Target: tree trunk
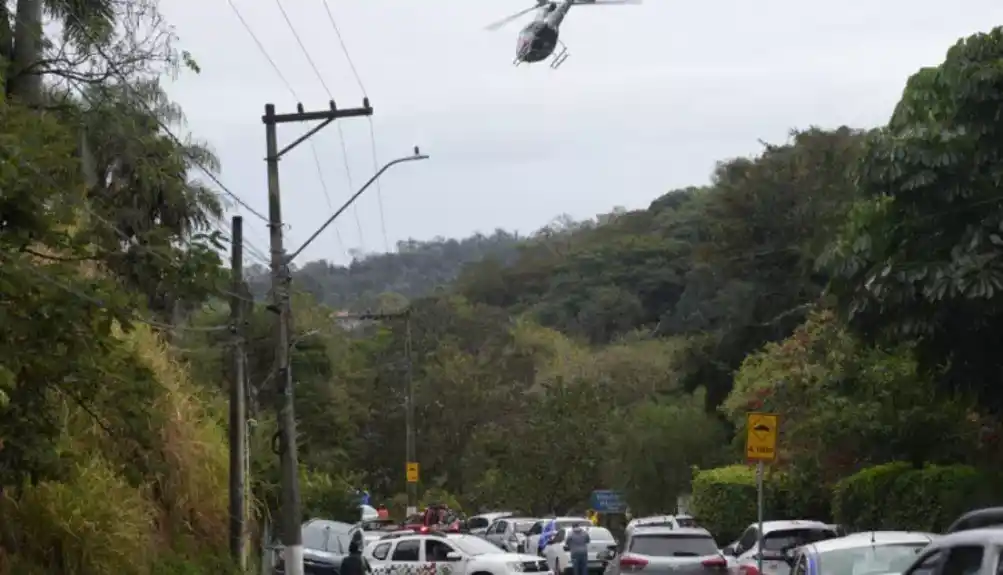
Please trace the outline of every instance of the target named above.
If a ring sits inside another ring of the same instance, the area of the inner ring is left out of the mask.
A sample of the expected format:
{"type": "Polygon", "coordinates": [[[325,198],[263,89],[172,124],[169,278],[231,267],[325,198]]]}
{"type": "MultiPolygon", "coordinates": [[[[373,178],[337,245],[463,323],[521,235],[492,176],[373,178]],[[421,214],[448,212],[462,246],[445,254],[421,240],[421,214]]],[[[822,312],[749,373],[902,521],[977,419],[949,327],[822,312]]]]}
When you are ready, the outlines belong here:
{"type": "Polygon", "coordinates": [[[0,2],[0,102],[2,102],[7,90],[7,85],[6,80],[13,56],[13,32],[11,28],[11,15],[7,9],[6,2],[0,2]]]}
{"type": "Polygon", "coordinates": [[[18,0],[14,30],[14,47],[7,88],[7,95],[16,98],[30,106],[41,105],[42,81],[40,71],[31,69],[42,59],[42,0],[18,0]]]}

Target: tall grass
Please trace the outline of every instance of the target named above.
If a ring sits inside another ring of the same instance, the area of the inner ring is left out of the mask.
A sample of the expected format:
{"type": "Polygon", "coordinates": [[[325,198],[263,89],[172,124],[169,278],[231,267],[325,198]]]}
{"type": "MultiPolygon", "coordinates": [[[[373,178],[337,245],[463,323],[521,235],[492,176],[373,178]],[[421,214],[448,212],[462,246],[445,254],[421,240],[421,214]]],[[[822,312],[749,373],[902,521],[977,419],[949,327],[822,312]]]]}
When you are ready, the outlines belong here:
{"type": "Polygon", "coordinates": [[[226,431],[221,419],[225,407],[218,398],[192,384],[185,366],[174,360],[160,337],[142,325],[127,334],[118,334],[119,350],[133,367],[104,381],[102,399],[86,409],[74,402],[56,397],[53,406],[64,427],[57,452],[67,471],[59,480],[26,485],[0,498],[0,575],[25,575],[59,573],[67,575],[199,575],[231,572],[227,560],[228,506],[227,493],[228,457],[226,431]],[[108,429],[126,432],[113,434],[108,429]]]}

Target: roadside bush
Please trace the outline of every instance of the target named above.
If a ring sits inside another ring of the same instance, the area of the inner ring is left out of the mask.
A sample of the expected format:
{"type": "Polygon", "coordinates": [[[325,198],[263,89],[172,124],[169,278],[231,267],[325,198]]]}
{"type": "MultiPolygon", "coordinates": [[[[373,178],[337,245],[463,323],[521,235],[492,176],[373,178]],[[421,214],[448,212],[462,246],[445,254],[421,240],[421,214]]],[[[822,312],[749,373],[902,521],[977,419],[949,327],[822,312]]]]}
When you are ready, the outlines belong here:
{"type": "MultiPolygon", "coordinates": [[[[741,534],[757,517],[757,503],[756,472],[754,467],[742,464],[712,469],[695,471],[691,489],[692,495],[691,504],[694,515],[700,524],[711,532],[720,545],[725,545],[738,538],[741,534]]],[[[787,514],[781,503],[784,499],[781,477],[768,474],[764,481],[765,519],[781,518],[787,514]]]]}
{"type": "Polygon", "coordinates": [[[965,512],[992,504],[994,490],[991,479],[973,467],[962,465],[929,465],[922,469],[910,471],[899,476],[894,483],[893,492],[884,507],[890,522],[898,528],[920,531],[939,532],[946,528],[959,516],[965,512]]]}
{"type": "Polygon", "coordinates": [[[888,504],[894,490],[896,481],[904,474],[913,470],[912,466],[904,462],[893,462],[867,468],[838,482],[834,487],[832,499],[832,510],[835,521],[852,531],[891,528],[888,504]]]}
{"type": "Polygon", "coordinates": [[[962,513],[992,504],[996,494],[992,479],[973,467],[962,465],[930,465],[918,470],[903,462],[895,462],[865,469],[839,482],[833,493],[833,507],[837,521],[853,530],[882,529],[895,529],[934,532],[942,531],[962,513]]]}

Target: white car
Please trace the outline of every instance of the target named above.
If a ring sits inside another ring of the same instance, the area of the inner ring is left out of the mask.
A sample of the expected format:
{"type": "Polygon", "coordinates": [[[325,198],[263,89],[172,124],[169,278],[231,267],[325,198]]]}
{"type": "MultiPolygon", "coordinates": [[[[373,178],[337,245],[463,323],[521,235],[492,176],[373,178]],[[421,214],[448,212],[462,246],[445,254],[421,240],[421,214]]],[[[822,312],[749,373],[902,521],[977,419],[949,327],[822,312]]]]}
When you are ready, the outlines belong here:
{"type": "Polygon", "coordinates": [[[558,531],[566,527],[573,527],[578,525],[587,526],[591,526],[592,522],[587,518],[583,517],[553,517],[555,518],[542,519],[533,524],[527,534],[526,549],[526,553],[538,553],[542,555],[540,540],[544,533],[548,533],[551,537],[558,531]]]}
{"type": "Polygon", "coordinates": [[[791,569],[787,562],[787,553],[796,548],[815,542],[836,538],[838,536],[828,524],[812,520],[777,520],[763,522],[763,569],[761,574],[758,569],[758,558],[759,554],[758,541],[758,524],[751,524],[738,540],[721,551],[736,558],[740,575],[790,575],[791,569]]]}
{"type": "MultiPolygon", "coordinates": [[[[547,566],[551,568],[556,575],[560,575],[571,568],[571,559],[570,552],[566,547],[566,540],[573,528],[562,528],[550,540],[543,553],[547,566]]],[[[582,528],[587,531],[590,541],[588,546],[589,571],[603,570],[605,562],[600,556],[601,553],[617,546],[617,540],[607,528],[587,526],[582,528]]]]}
{"type": "Polygon", "coordinates": [[[649,516],[632,519],[625,528],[625,532],[629,532],[638,527],[666,527],[674,529],[687,528],[698,528],[697,523],[693,517],[685,514],[679,514],[677,515],[663,515],[649,516]]]}
{"type": "Polygon", "coordinates": [[[465,527],[469,533],[477,535],[483,535],[492,522],[498,519],[513,516],[513,512],[500,511],[496,512],[485,513],[473,516],[467,519],[465,523],[465,527]]]}
{"type": "Polygon", "coordinates": [[[545,561],[536,556],[504,552],[498,547],[477,536],[436,533],[428,533],[402,536],[379,541],[368,546],[364,554],[375,575],[395,575],[399,573],[422,573],[448,575],[515,575],[521,573],[539,573],[543,575],[550,575],[545,561]]]}

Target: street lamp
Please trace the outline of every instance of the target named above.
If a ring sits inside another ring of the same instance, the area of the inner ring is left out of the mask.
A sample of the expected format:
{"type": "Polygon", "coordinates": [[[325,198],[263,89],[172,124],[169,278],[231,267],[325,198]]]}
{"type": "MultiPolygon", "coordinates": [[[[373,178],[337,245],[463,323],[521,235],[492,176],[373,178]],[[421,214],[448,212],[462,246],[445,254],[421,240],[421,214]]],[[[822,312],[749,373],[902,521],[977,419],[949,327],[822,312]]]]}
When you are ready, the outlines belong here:
{"type": "Polygon", "coordinates": [[[386,171],[390,168],[400,163],[429,159],[428,155],[421,154],[418,146],[415,146],[413,155],[398,158],[387,163],[379,170],[353,195],[299,248],[292,253],[286,260],[286,265],[293,260],[307,247],[338,217],[348,208],[352,205],[357,198],[386,171]]]}

